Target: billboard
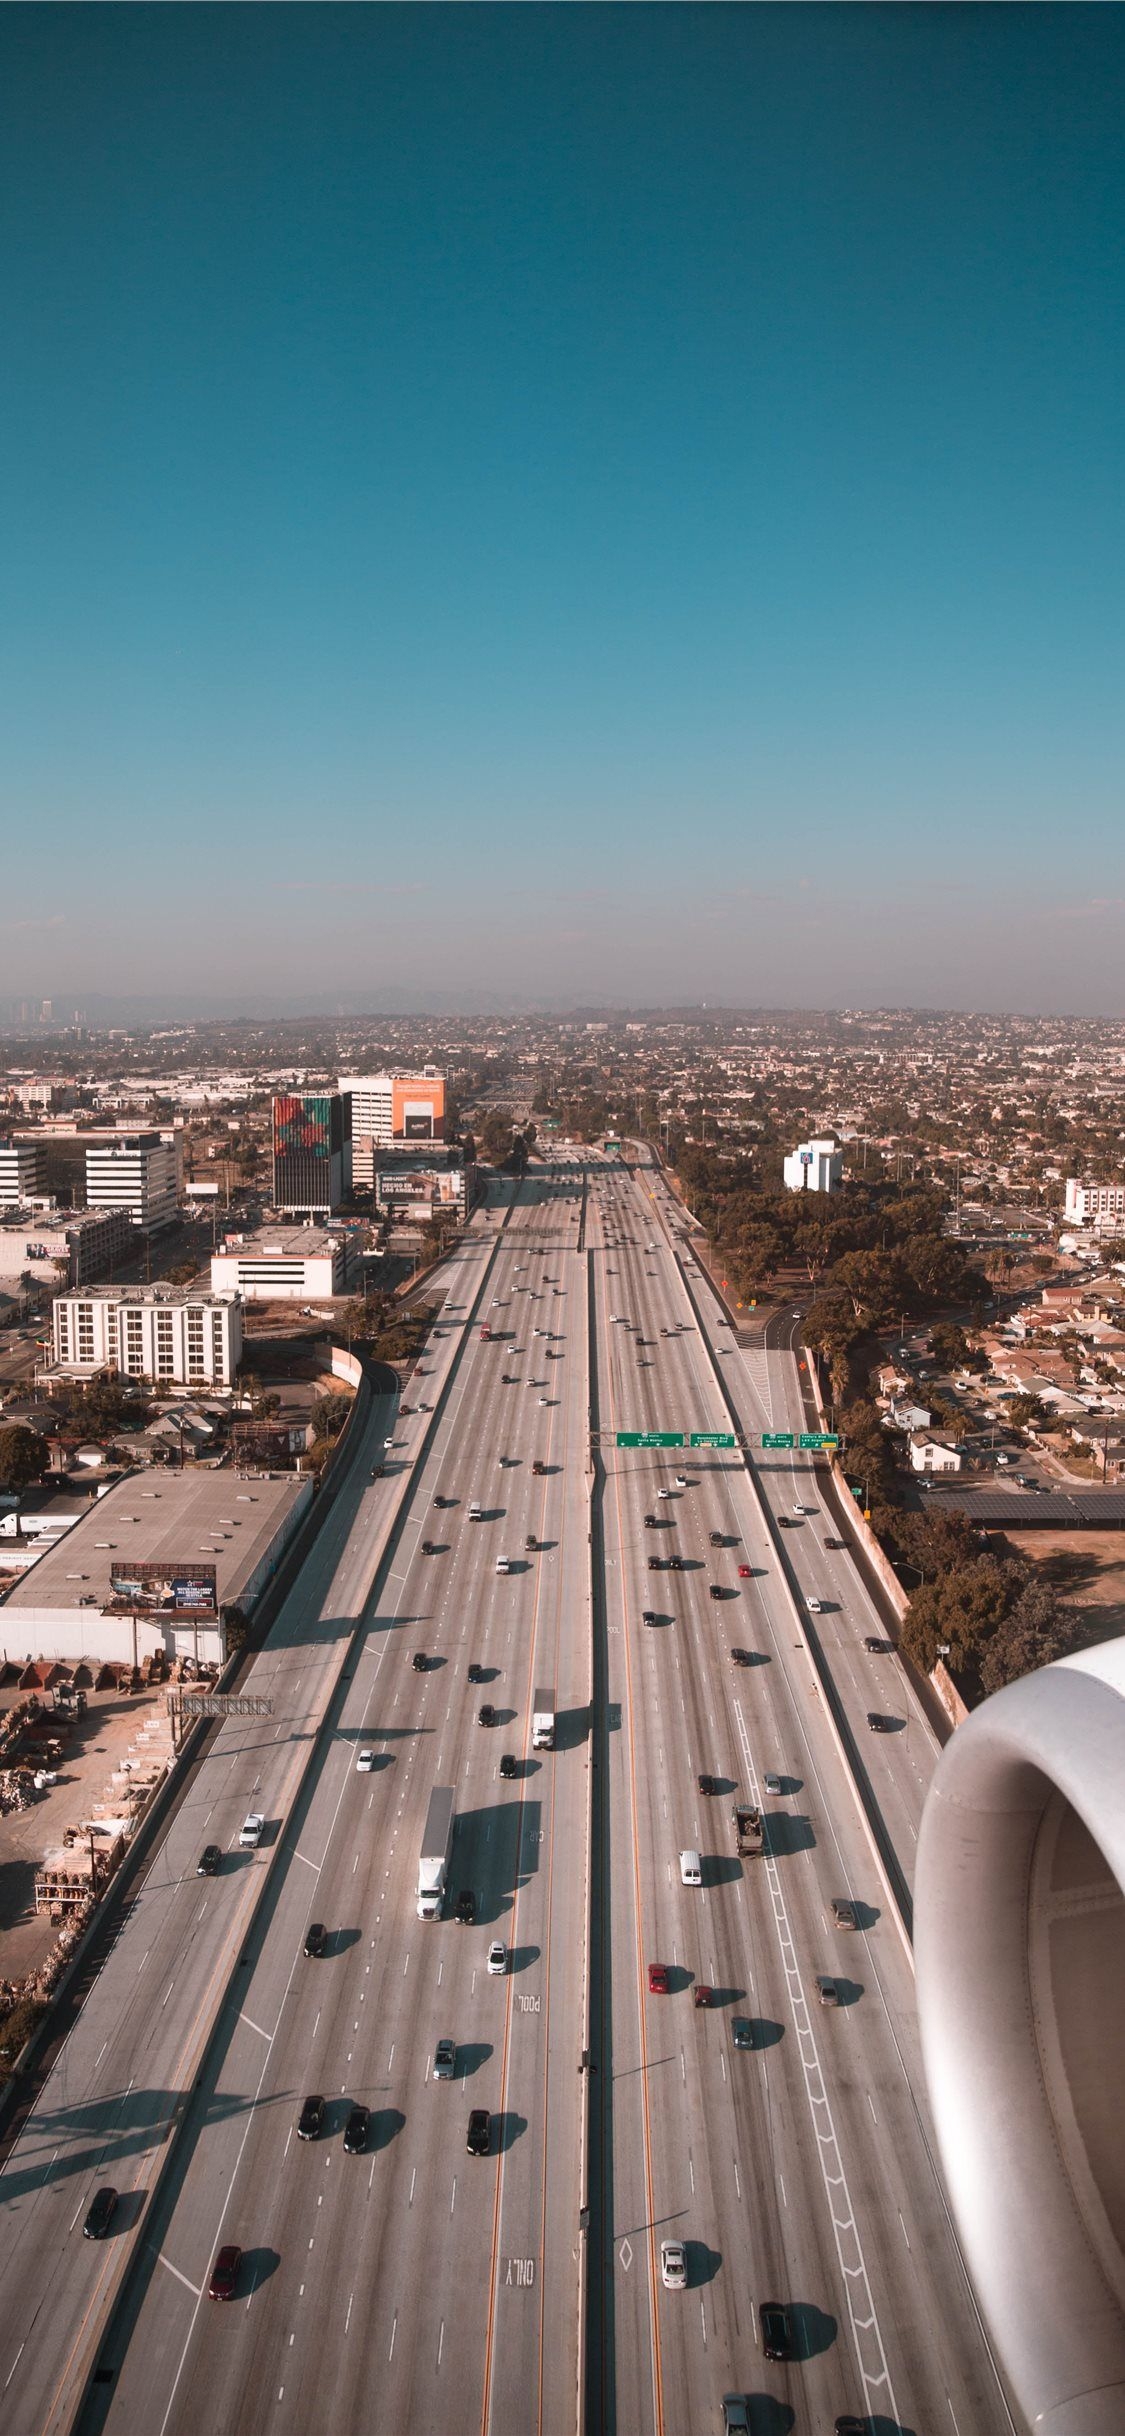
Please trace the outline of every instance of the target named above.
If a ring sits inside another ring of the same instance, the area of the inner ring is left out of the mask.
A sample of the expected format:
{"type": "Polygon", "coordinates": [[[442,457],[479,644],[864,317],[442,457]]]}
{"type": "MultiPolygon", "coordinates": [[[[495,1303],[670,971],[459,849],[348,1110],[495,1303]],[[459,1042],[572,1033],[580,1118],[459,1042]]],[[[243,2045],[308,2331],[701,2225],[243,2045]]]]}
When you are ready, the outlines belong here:
{"type": "Polygon", "coordinates": [[[327,1160],[338,1146],[341,1128],[340,1104],[333,1094],[278,1094],[273,1101],[274,1155],[284,1158],[298,1154],[306,1158],[327,1160]]]}
{"type": "Polygon", "coordinates": [[[429,1108],[422,1110],[413,1109],[408,1107],[404,1113],[403,1137],[409,1140],[428,1140],[432,1138],[434,1124],[433,1111],[429,1108]]]}
{"type": "Polygon", "coordinates": [[[445,1104],[444,1080],[440,1078],[394,1076],[391,1085],[391,1132],[395,1139],[440,1139],[444,1136],[445,1104]]]}
{"type": "Polygon", "coordinates": [[[109,1608],[120,1612],[214,1618],[218,1612],[216,1568],[213,1563],[179,1562],[172,1560],[122,1559],[111,1562],[109,1608]]]}

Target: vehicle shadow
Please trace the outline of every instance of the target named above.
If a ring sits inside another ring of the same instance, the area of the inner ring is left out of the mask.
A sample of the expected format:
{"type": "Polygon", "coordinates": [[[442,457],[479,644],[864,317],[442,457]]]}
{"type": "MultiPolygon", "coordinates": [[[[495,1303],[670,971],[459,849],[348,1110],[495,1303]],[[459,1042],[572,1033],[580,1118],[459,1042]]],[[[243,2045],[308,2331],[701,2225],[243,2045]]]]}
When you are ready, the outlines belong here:
{"type": "Polygon", "coordinates": [[[491,2131],[491,2154],[504,2155],[528,2129],[527,2119],[513,2110],[492,2116],[491,2131]]]}
{"type": "Polygon", "coordinates": [[[743,1862],[735,1855],[709,1854],[702,1857],[702,1870],[703,1884],[709,1888],[736,1882],[743,1874],[743,1862]]]}
{"type": "Polygon", "coordinates": [[[765,1849],[770,1858],[788,1857],[815,1849],[816,1837],[808,1818],[770,1811],[766,1813],[763,1821],[765,1849]]]}
{"type": "Polygon", "coordinates": [[[750,2436],[789,2436],[796,2424],[794,2411],[788,2404],[768,2395],[750,2393],[746,2398],[750,2436]]]}
{"type": "Polygon", "coordinates": [[[556,1752],[576,1749],[585,1744],[589,1736],[590,1726],[589,1711],[585,1706],[556,1712],[555,1727],[555,1744],[556,1752]]]}
{"type": "Polygon", "coordinates": [[[836,2001],[839,2008],[855,2005],[860,2001],[865,1991],[862,1983],[836,1976],[835,1984],[837,1993],[836,2001]]]}
{"type": "Polygon", "coordinates": [[[281,2263],[279,2253],[268,2247],[263,2246],[243,2251],[237,2298],[248,2298],[258,2291],[277,2271],[281,2263]]]}
{"type": "Polygon", "coordinates": [[[465,2044],[458,2043],[457,2052],[456,2078],[466,2080],[475,2075],[490,2059],[494,2052],[493,2046],[486,2042],[473,2042],[465,2044]]]}
{"type": "Polygon", "coordinates": [[[837,2319],[814,2304],[804,2303],[790,2303],[789,2314],[793,2332],[793,2355],[796,2360],[809,2360],[830,2349],[836,2342],[839,2332],[837,2319]]]}
{"type": "Polygon", "coordinates": [[[540,1959],[541,1949],[536,1945],[528,1945],[509,1948],[509,1973],[513,1975],[518,1972],[530,1968],[532,1964],[540,1959]]]}
{"type": "Polygon", "coordinates": [[[785,2029],[783,2024],[768,2017],[749,2017],[750,2043],[750,2051],[764,2051],[779,2044],[785,2034],[785,2029]]]}
{"type": "Polygon", "coordinates": [[[387,2148],[405,2127],[406,2116],[396,2107],[372,2109],[370,2120],[368,2150],[378,2152],[387,2148]]]}
{"type": "Polygon", "coordinates": [[[723,2262],[721,2253],[713,2250],[705,2243],[699,2240],[685,2241],[688,2289],[701,2287],[712,2281],[718,2274],[723,2262]]]}
{"type": "Polygon", "coordinates": [[[710,2009],[715,2010],[739,2004],[745,2000],[748,1991],[743,1987],[711,1986],[710,2009]]]}
{"type": "Polygon", "coordinates": [[[326,1939],[325,1960],[344,1953],[360,1941],[361,1931],[357,1926],[336,1928],[328,1931],[326,1939]]]}
{"type": "Polygon", "coordinates": [[[856,1900],[855,1905],[859,1931],[863,1932],[872,1929],[878,1922],[881,1916],[879,1908],[865,1902],[856,1900]]]}

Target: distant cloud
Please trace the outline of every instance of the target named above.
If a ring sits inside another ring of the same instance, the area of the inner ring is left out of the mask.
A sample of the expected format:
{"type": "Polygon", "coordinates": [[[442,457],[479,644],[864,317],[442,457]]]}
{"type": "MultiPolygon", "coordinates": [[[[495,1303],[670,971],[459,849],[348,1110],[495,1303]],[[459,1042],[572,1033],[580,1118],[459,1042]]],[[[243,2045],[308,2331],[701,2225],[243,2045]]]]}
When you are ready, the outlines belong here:
{"type": "Polygon", "coordinates": [[[69,917],[64,914],[57,913],[49,916],[32,917],[15,920],[0,920],[0,930],[13,933],[22,933],[58,929],[67,925],[69,917]]]}

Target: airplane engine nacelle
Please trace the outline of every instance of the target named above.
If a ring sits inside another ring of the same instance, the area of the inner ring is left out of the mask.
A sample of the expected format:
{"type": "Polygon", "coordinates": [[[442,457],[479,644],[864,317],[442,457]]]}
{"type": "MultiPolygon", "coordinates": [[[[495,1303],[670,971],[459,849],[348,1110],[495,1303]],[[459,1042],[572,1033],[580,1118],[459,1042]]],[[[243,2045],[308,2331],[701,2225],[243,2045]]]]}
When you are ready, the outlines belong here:
{"type": "Polygon", "coordinates": [[[924,1810],[916,1875],[915,1954],[924,2062],[946,2183],[973,2282],[1000,2359],[1032,2429],[1046,2436],[1121,2436],[1125,2426],[1125,1639],[1036,1672],[991,1698],[955,1734],[942,1756],[924,1810]]]}

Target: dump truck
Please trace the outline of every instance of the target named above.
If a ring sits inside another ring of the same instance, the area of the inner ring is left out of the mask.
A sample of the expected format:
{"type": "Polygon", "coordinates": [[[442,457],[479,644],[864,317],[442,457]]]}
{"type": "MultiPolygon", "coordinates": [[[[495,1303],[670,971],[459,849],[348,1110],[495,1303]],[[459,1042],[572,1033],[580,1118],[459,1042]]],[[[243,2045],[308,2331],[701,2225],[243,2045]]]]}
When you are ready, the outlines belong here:
{"type": "Polygon", "coordinates": [[[737,1853],[742,1856],[761,1854],[763,1847],[763,1825],[760,1809],[751,1805],[736,1805],[732,1811],[732,1820],[735,1827],[737,1853]]]}
{"type": "Polygon", "coordinates": [[[455,1792],[453,1787],[435,1786],[431,1793],[422,1840],[418,1872],[417,1915],[422,1921],[441,1918],[454,1826],[455,1792]]]}

